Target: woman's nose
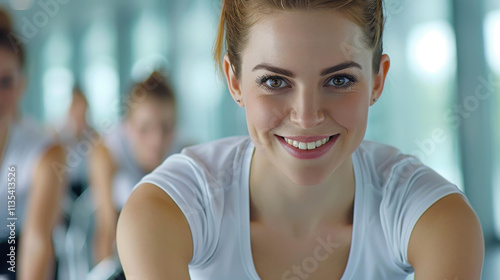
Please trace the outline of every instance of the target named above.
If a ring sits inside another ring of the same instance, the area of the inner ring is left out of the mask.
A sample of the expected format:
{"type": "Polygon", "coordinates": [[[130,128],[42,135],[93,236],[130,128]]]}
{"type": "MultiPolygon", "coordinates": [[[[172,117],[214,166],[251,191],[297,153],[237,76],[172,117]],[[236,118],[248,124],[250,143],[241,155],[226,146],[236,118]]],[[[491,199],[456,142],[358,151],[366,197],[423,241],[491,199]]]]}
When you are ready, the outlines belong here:
{"type": "Polygon", "coordinates": [[[325,117],[323,112],[320,98],[319,93],[302,91],[296,95],[290,117],[292,122],[304,129],[308,129],[313,128],[324,121],[325,117]]]}

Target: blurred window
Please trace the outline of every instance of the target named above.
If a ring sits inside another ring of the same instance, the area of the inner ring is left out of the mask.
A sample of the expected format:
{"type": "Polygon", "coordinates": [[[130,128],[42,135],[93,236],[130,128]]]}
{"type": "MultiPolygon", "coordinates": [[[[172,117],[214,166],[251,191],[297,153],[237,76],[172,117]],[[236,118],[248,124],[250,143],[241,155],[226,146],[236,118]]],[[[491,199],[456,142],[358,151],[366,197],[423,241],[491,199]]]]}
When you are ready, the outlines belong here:
{"type": "Polygon", "coordinates": [[[384,52],[391,57],[391,66],[382,97],[371,109],[366,139],[373,140],[395,146],[405,153],[414,155],[454,184],[463,189],[458,143],[459,116],[455,110],[457,105],[455,100],[456,66],[456,55],[455,36],[451,21],[449,1],[440,1],[425,0],[421,1],[389,1],[386,7],[387,23],[384,35],[384,52]]]}
{"type": "Polygon", "coordinates": [[[116,33],[115,26],[111,24],[109,20],[99,19],[94,21],[86,33],[83,41],[84,47],[84,57],[83,86],[88,98],[91,116],[91,124],[98,128],[109,127],[109,124],[118,122],[119,117],[119,107],[120,102],[119,95],[119,81],[116,58],[117,54],[116,49],[116,33]]]}
{"type": "MultiPolygon", "coordinates": [[[[179,97],[179,132],[182,138],[191,139],[199,143],[219,138],[223,129],[228,129],[232,132],[232,127],[222,128],[219,119],[221,112],[220,107],[222,94],[228,94],[224,89],[224,84],[219,82],[219,78],[216,74],[212,56],[214,39],[216,35],[218,7],[212,5],[213,1],[189,1],[181,3],[179,0],[179,8],[183,17],[177,17],[179,21],[175,27],[175,55],[173,67],[176,71],[171,76],[179,97]]],[[[235,116],[226,115],[225,118],[234,118],[235,116]]]]}
{"type": "Polygon", "coordinates": [[[500,2],[490,0],[489,6],[490,8],[484,22],[486,51],[488,65],[491,70],[491,79],[494,84],[488,85],[495,90],[496,102],[493,106],[495,106],[497,110],[493,110],[493,123],[495,132],[494,137],[495,137],[494,141],[496,150],[495,152],[496,166],[494,170],[494,201],[495,213],[494,213],[497,237],[500,238],[500,148],[498,144],[500,141],[500,65],[500,2]]]}
{"type": "Polygon", "coordinates": [[[43,73],[43,95],[44,121],[54,124],[61,121],[64,117],[69,107],[74,80],[72,72],[70,70],[70,65],[72,56],[71,49],[71,44],[66,36],[61,32],[55,32],[47,40],[43,49],[43,57],[42,61],[43,73]]]}
{"type": "Polygon", "coordinates": [[[169,51],[169,46],[168,42],[171,37],[165,16],[162,16],[148,8],[143,11],[132,30],[132,59],[133,63],[131,77],[137,81],[145,79],[155,70],[161,69],[166,70],[169,68],[168,61],[165,56],[169,51]]]}

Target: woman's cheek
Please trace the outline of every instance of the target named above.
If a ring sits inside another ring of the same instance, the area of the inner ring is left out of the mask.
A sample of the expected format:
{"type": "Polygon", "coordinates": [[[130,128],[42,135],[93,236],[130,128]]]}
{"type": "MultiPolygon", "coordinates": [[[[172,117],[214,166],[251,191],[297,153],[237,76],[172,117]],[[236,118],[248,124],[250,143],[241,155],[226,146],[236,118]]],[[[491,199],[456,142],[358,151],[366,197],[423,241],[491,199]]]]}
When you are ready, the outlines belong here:
{"type": "Polygon", "coordinates": [[[251,125],[253,125],[260,133],[269,131],[279,126],[287,114],[283,100],[274,96],[261,96],[253,98],[248,98],[246,103],[246,107],[247,119],[251,121],[251,125]]]}
{"type": "Polygon", "coordinates": [[[335,107],[331,112],[333,119],[342,127],[350,131],[354,131],[366,125],[367,115],[369,105],[364,94],[351,93],[351,96],[339,100],[335,103],[335,107]]]}

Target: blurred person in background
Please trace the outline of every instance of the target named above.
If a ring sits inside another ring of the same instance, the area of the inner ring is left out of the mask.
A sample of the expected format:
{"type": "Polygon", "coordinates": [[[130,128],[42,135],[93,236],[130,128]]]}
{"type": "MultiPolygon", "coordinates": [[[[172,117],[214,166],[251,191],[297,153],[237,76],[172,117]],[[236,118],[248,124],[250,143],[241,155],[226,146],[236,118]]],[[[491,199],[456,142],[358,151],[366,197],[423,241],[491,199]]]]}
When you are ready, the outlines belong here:
{"type": "Polygon", "coordinates": [[[79,151],[88,148],[91,144],[93,139],[98,136],[96,131],[90,125],[87,121],[87,113],[89,109],[89,105],[86,97],[82,90],[77,86],[75,86],[72,93],[72,100],[66,117],[61,124],[55,128],[57,138],[72,152],[67,154],[67,174],[70,187],[70,193],[73,199],[78,197],[86,188],[88,178],[87,165],[87,154],[79,151]]]}
{"type": "Polygon", "coordinates": [[[102,136],[104,141],[100,141],[91,154],[89,161],[89,184],[96,207],[96,221],[93,250],[96,264],[106,258],[113,256],[115,251],[114,247],[117,221],[118,215],[131,192],[134,185],[145,175],[153,170],[166,158],[172,145],[176,123],[176,103],[174,94],[165,77],[158,72],[154,72],[144,81],[133,86],[126,103],[126,114],[122,123],[102,136]]]}
{"type": "Polygon", "coordinates": [[[65,178],[61,169],[56,170],[51,166],[55,163],[65,167],[65,155],[62,147],[33,121],[20,113],[18,108],[27,80],[25,73],[25,55],[23,47],[12,35],[11,29],[4,29],[11,24],[2,23],[5,28],[0,30],[0,178],[0,206],[0,220],[4,223],[0,228],[0,278],[30,280],[35,279],[54,279],[55,272],[54,251],[52,240],[53,229],[59,218],[60,201],[64,192],[65,178]],[[8,211],[7,205],[15,207],[13,212],[8,211]],[[15,221],[7,220],[15,216],[15,221]]]}

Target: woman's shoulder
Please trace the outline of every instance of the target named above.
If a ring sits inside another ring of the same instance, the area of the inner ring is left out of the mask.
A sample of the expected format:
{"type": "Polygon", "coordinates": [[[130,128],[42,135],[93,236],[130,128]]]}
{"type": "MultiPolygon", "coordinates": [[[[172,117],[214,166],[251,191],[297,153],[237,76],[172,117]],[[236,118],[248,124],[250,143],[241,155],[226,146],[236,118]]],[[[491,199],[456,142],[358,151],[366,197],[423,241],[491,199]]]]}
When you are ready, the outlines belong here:
{"type": "MultiPolygon", "coordinates": [[[[239,204],[233,199],[237,193],[241,175],[246,169],[243,161],[251,156],[253,145],[248,137],[230,137],[214,141],[184,148],[181,153],[171,155],[158,167],[151,173],[147,175],[135,186],[131,197],[137,196],[137,190],[149,185],[166,193],[171,200],[184,216],[192,232],[193,256],[191,264],[203,263],[207,256],[210,256],[217,244],[221,223],[225,216],[225,211],[239,204]]],[[[156,195],[162,193],[156,191],[156,195]]]]}
{"type": "Polygon", "coordinates": [[[357,151],[359,164],[362,166],[363,176],[366,183],[372,186],[375,190],[381,194],[382,201],[411,201],[411,197],[424,196],[428,196],[429,200],[433,196],[437,197],[451,193],[461,193],[457,186],[449,181],[435,170],[421,162],[417,157],[405,154],[395,147],[370,141],[364,141],[357,151]]]}
{"type": "Polygon", "coordinates": [[[166,159],[166,162],[171,161],[176,161],[180,160],[187,161],[211,173],[217,172],[224,170],[233,169],[242,164],[240,164],[253,150],[253,144],[249,137],[241,136],[234,136],[220,139],[205,143],[195,145],[184,148],[179,154],[175,154],[166,159]]]}
{"type": "Polygon", "coordinates": [[[181,154],[186,156],[195,158],[206,161],[216,158],[227,158],[232,156],[236,156],[244,151],[251,143],[251,139],[247,136],[233,136],[219,139],[209,142],[195,145],[187,147],[181,150],[181,154]]]}
{"type": "Polygon", "coordinates": [[[371,141],[364,141],[356,152],[363,171],[363,181],[364,191],[371,191],[371,195],[364,196],[366,200],[364,205],[373,207],[370,215],[378,215],[383,233],[388,242],[390,250],[395,261],[403,267],[408,266],[407,251],[410,235],[416,223],[425,211],[443,197],[454,194],[464,195],[457,187],[431,168],[427,166],[415,157],[404,153],[395,147],[371,141]]]}
{"type": "Polygon", "coordinates": [[[371,164],[383,168],[394,163],[402,160],[406,158],[415,158],[405,154],[399,149],[393,146],[377,142],[367,140],[363,140],[356,152],[359,156],[363,162],[371,164]]]}
{"type": "MultiPolygon", "coordinates": [[[[392,146],[376,142],[364,140],[356,152],[360,162],[371,176],[377,179],[381,183],[385,183],[396,180],[400,183],[400,179],[404,178],[408,179],[415,175],[426,173],[435,175],[439,175],[434,170],[422,163],[419,159],[412,155],[406,154],[397,148],[392,146]]],[[[444,180],[446,180],[440,176],[436,176],[444,180]]]]}
{"type": "Polygon", "coordinates": [[[250,156],[253,146],[249,137],[229,137],[210,142],[196,145],[184,148],[181,152],[170,156],[158,167],[154,171],[143,178],[142,182],[148,181],[161,187],[170,184],[174,181],[186,187],[189,185],[191,189],[195,188],[207,191],[212,188],[221,184],[230,184],[235,176],[242,171],[242,162],[250,156]]]}

